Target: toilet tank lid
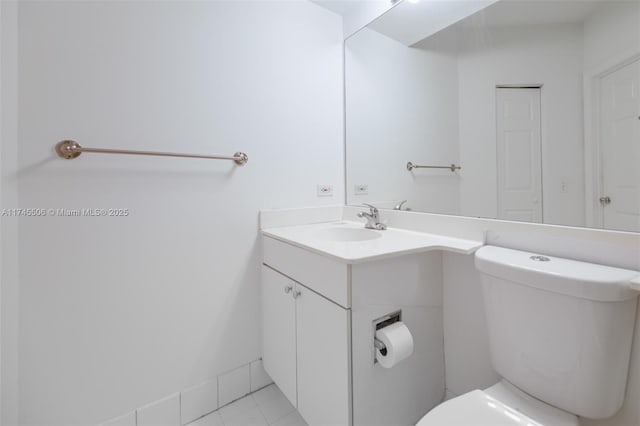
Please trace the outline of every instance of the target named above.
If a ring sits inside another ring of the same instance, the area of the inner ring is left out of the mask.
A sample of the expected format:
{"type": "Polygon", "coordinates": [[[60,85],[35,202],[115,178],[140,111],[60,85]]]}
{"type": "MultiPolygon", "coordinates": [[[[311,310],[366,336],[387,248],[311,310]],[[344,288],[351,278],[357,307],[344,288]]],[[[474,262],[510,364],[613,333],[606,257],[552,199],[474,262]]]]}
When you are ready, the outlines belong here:
{"type": "Polygon", "coordinates": [[[585,262],[527,252],[494,246],[483,246],[475,252],[475,264],[477,269],[483,273],[525,285],[575,297],[598,301],[620,301],[635,297],[639,294],[632,287],[632,281],[637,280],[640,272],[585,262]]]}

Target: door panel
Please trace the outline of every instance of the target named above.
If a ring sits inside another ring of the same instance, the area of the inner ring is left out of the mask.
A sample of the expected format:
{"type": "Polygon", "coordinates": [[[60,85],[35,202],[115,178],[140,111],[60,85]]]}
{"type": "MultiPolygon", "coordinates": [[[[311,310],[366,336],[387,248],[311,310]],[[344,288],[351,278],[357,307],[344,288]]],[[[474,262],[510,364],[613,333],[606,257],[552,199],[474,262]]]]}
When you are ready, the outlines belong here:
{"type": "Polygon", "coordinates": [[[541,166],[540,89],[498,88],[496,92],[497,166],[498,190],[498,219],[533,222],[542,223],[542,183],[541,166]]]}
{"type": "Polygon", "coordinates": [[[297,407],[296,370],[296,334],[295,301],[293,294],[295,283],[291,280],[268,267],[263,265],[262,270],[263,346],[263,365],[265,370],[293,405],[297,407]]]}
{"type": "Polygon", "coordinates": [[[350,334],[350,312],[297,283],[298,294],[297,301],[298,379],[298,411],[310,425],[351,425],[350,402],[350,334]]]}

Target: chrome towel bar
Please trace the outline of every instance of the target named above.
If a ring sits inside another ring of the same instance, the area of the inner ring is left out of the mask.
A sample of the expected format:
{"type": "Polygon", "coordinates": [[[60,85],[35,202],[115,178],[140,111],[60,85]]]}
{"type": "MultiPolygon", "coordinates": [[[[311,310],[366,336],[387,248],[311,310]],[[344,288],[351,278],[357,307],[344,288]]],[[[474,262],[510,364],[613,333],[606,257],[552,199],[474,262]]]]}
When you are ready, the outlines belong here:
{"type": "Polygon", "coordinates": [[[442,169],[449,169],[452,173],[456,170],[460,170],[462,166],[458,166],[454,164],[452,164],[448,166],[432,166],[420,165],[416,165],[411,162],[408,162],[406,166],[407,170],[411,171],[416,168],[421,168],[442,169]]]}
{"type": "Polygon", "coordinates": [[[115,154],[138,155],[173,157],[190,158],[214,159],[227,160],[232,160],[238,165],[244,165],[248,160],[248,155],[242,152],[237,152],[232,156],[207,155],[163,152],[128,150],[93,148],[88,148],[84,147],[72,140],[64,140],[56,143],[55,150],[59,156],[66,159],[72,159],[77,158],[82,152],[92,153],[115,154]]]}

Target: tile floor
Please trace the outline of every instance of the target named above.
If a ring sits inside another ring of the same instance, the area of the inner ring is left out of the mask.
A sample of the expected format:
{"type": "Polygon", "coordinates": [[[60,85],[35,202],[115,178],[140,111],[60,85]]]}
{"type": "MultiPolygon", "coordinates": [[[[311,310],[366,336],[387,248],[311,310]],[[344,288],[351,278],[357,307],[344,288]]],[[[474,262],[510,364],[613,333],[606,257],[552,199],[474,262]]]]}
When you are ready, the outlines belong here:
{"type": "Polygon", "coordinates": [[[188,426],[301,426],[307,426],[307,424],[274,383],[252,394],[248,395],[225,406],[216,411],[188,424],[188,426]]]}

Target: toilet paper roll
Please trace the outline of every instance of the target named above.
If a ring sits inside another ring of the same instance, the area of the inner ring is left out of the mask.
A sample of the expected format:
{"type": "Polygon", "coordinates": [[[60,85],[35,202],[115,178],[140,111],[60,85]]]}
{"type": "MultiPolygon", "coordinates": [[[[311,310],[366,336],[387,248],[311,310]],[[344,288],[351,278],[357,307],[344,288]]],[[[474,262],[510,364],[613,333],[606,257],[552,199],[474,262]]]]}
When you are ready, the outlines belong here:
{"type": "Polygon", "coordinates": [[[409,330],[403,322],[399,321],[376,331],[374,336],[386,346],[386,353],[384,356],[379,349],[376,349],[376,358],[381,366],[385,368],[391,368],[401,361],[409,357],[413,352],[414,347],[412,335],[409,330]]]}

